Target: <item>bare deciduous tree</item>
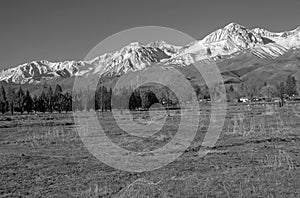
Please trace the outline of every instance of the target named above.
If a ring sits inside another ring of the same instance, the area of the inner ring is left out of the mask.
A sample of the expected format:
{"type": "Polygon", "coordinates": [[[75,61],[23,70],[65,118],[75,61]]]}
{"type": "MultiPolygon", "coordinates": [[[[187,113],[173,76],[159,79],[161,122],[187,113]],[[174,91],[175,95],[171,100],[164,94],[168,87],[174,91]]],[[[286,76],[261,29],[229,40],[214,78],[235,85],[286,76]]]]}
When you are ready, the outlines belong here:
{"type": "Polygon", "coordinates": [[[249,99],[253,99],[255,96],[259,96],[260,95],[260,91],[264,84],[264,82],[260,79],[256,77],[252,76],[254,77],[249,78],[245,84],[246,94],[246,95],[249,99]]]}
{"type": "Polygon", "coordinates": [[[285,83],[283,82],[281,82],[277,84],[272,88],[274,89],[271,89],[272,93],[273,96],[278,97],[280,98],[280,102],[279,105],[281,108],[284,104],[284,96],[286,92],[286,90],[285,83]]]}

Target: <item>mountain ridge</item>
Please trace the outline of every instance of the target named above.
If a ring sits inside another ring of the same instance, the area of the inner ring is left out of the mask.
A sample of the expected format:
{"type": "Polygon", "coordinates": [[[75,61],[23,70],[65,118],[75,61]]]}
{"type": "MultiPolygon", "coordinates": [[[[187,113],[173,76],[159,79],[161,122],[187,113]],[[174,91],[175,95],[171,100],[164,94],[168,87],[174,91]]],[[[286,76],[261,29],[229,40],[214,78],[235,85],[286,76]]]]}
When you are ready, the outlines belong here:
{"type": "Polygon", "coordinates": [[[144,69],[156,63],[162,63],[167,66],[176,64],[186,66],[195,62],[208,59],[214,61],[231,58],[248,51],[259,58],[268,59],[273,59],[285,54],[290,50],[296,50],[300,48],[300,27],[290,31],[278,32],[272,32],[262,28],[257,28],[249,29],[234,22],[214,31],[203,38],[183,46],[177,46],[169,44],[164,41],[156,41],[146,44],[135,42],[129,44],[114,52],[109,52],[89,61],[70,61],[52,62],[44,60],[33,61],[19,65],[17,67],[6,69],[0,72],[0,81],[4,81],[8,83],[23,84],[32,84],[38,83],[44,80],[60,78],[66,78],[80,76],[86,76],[90,74],[97,74],[100,76],[119,76],[130,71],[136,71],[144,69]]]}

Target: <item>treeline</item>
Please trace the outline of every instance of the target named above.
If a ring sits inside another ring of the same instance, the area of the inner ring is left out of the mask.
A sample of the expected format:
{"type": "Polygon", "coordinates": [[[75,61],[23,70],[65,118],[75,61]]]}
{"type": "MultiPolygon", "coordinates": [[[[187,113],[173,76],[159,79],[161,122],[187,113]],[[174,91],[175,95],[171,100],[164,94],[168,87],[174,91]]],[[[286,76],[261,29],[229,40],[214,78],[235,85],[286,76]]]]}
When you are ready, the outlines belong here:
{"type": "Polygon", "coordinates": [[[153,104],[158,103],[163,103],[163,101],[158,99],[156,95],[153,90],[144,88],[137,89],[133,90],[132,88],[126,89],[127,88],[122,88],[122,89],[115,91],[119,94],[113,96],[113,102],[114,108],[119,109],[139,110],[144,109],[149,109],[153,104]]]}
{"type": "Polygon", "coordinates": [[[234,85],[227,86],[226,92],[228,100],[228,101],[232,101],[241,97],[245,97],[249,99],[250,101],[256,98],[265,98],[267,102],[268,101],[269,101],[273,98],[279,98],[281,102],[279,104],[281,107],[284,103],[284,99],[292,98],[297,96],[298,95],[297,86],[297,82],[294,76],[290,75],[288,75],[285,81],[269,84],[266,82],[254,76],[241,83],[236,86],[232,86],[234,85]]]}
{"type": "MultiPolygon", "coordinates": [[[[125,87],[112,91],[112,88],[98,84],[96,90],[92,91],[88,89],[82,90],[77,90],[72,92],[64,91],[58,83],[54,89],[49,85],[45,84],[40,94],[32,94],[29,90],[25,90],[21,87],[14,89],[10,87],[6,89],[2,86],[0,89],[0,111],[3,115],[9,111],[12,115],[16,112],[22,114],[25,112],[30,113],[35,112],[60,112],[81,111],[86,110],[111,111],[113,108],[123,110],[127,109],[132,110],[148,110],[154,103],[159,103],[167,108],[167,109],[180,106],[179,102],[186,102],[184,101],[179,101],[175,94],[167,87],[159,87],[147,86],[134,89],[130,87],[125,87]]],[[[268,98],[273,97],[277,97],[281,99],[283,106],[284,97],[298,95],[297,90],[296,81],[294,77],[288,76],[285,83],[284,81],[272,86],[255,78],[247,80],[247,83],[241,83],[240,87],[234,87],[231,84],[226,90],[228,99],[229,101],[241,97],[246,97],[250,99],[262,96],[268,98]]],[[[201,86],[197,85],[193,85],[198,100],[206,99],[206,100],[210,99],[210,93],[207,85],[201,86]]]]}
{"type": "Polygon", "coordinates": [[[15,90],[8,86],[7,90],[2,86],[0,90],[0,113],[4,114],[9,111],[12,115],[15,112],[22,114],[25,112],[29,113],[36,112],[51,112],[56,111],[60,113],[63,111],[67,112],[72,110],[72,95],[68,92],[64,92],[59,84],[57,84],[54,91],[51,86],[44,86],[44,88],[39,96],[37,95],[32,96],[28,90],[24,91],[21,86],[19,89],[15,90]]]}
{"type": "Polygon", "coordinates": [[[22,86],[15,90],[10,87],[6,89],[2,86],[0,92],[0,111],[3,115],[8,112],[12,114],[16,112],[23,114],[24,112],[29,113],[44,112],[64,112],[90,110],[111,111],[113,103],[115,109],[124,110],[126,109],[133,110],[149,109],[154,103],[160,103],[164,105],[176,105],[177,101],[170,98],[170,94],[161,94],[159,98],[151,89],[138,89],[134,90],[131,88],[126,88],[124,87],[118,90],[113,94],[112,88],[108,88],[105,86],[98,86],[94,93],[88,89],[83,91],[81,90],[73,91],[73,95],[69,92],[63,92],[62,88],[58,83],[54,90],[48,85],[44,85],[42,92],[38,95],[31,94],[29,90],[24,91],[22,86]]]}
{"type": "Polygon", "coordinates": [[[83,110],[85,109],[89,111],[93,109],[101,111],[110,111],[112,108],[122,110],[128,109],[131,110],[142,110],[149,109],[153,104],[158,103],[167,106],[167,105],[172,106],[177,105],[178,101],[176,97],[173,96],[174,94],[168,91],[160,93],[155,93],[154,89],[147,88],[143,88],[134,89],[130,87],[123,87],[112,92],[112,88],[108,88],[102,85],[97,87],[94,94],[88,89],[84,91],[79,90],[77,94],[73,94],[74,96],[74,103],[73,108],[76,110],[83,110]]]}
{"type": "Polygon", "coordinates": [[[105,86],[97,86],[96,90],[94,91],[87,89],[83,91],[81,90],[76,91],[78,92],[73,91],[73,110],[75,111],[79,111],[88,110],[86,111],[92,110],[96,110],[107,111],[112,109],[112,101],[111,103],[112,97],[112,89],[105,86]]]}
{"type": "MultiPolygon", "coordinates": [[[[95,91],[88,90],[90,89],[73,91],[73,93],[67,91],[63,91],[61,86],[57,84],[54,89],[49,85],[45,84],[42,91],[39,95],[32,95],[29,90],[24,91],[21,86],[17,89],[13,89],[9,86],[6,90],[3,86],[0,89],[0,112],[3,114],[9,112],[13,115],[16,111],[21,114],[25,112],[30,113],[35,112],[60,112],[58,113],[64,112],[90,110],[111,111],[113,108],[123,110],[127,109],[132,110],[148,110],[154,103],[159,103],[167,108],[178,107],[180,102],[174,93],[167,87],[156,87],[150,86],[140,87],[136,89],[125,87],[118,89],[113,92],[112,88],[101,85],[98,84],[95,91]]],[[[296,83],[297,84],[296,80],[293,76],[289,75],[285,82],[280,82],[274,85],[270,85],[254,77],[242,83],[238,86],[231,85],[226,87],[227,97],[227,101],[232,101],[241,97],[245,97],[250,100],[260,97],[269,98],[276,97],[281,99],[280,106],[284,105],[284,99],[288,97],[293,97],[298,95],[296,83]]],[[[206,99],[206,100],[210,99],[210,93],[207,86],[192,85],[197,96],[198,100],[206,99]]]]}

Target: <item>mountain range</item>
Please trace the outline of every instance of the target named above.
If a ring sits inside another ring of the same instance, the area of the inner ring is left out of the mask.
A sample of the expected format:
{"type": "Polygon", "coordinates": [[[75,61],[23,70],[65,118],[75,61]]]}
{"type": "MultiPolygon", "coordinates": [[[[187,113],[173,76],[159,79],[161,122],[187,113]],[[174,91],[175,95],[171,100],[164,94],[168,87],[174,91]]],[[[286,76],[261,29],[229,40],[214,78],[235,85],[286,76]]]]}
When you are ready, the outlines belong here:
{"type": "Polygon", "coordinates": [[[250,29],[236,23],[231,23],[217,30],[204,37],[203,39],[195,41],[184,46],[176,46],[163,41],[156,41],[146,44],[136,42],[131,43],[117,51],[106,53],[89,61],[74,61],[52,62],[46,60],[32,61],[12,68],[6,69],[0,72],[0,81],[10,84],[39,84],[46,81],[60,81],[78,76],[87,76],[91,74],[95,74],[101,76],[118,77],[130,71],[139,71],[156,64],[174,67],[179,66],[189,71],[188,66],[197,61],[207,60],[216,62],[226,83],[239,83],[252,76],[257,76],[265,81],[274,82],[280,81],[289,74],[293,74],[296,78],[300,80],[300,42],[300,27],[294,30],[277,33],[260,28],[250,29]]]}

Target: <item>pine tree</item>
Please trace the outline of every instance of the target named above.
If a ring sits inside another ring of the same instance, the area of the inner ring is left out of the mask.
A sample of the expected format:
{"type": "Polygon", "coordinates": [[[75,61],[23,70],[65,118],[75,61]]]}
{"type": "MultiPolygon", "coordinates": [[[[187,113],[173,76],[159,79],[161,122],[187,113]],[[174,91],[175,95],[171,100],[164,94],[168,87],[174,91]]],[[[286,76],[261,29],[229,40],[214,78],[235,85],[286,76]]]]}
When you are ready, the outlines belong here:
{"type": "Polygon", "coordinates": [[[87,99],[86,104],[87,102],[86,106],[86,110],[89,111],[93,109],[95,109],[95,98],[93,94],[88,92],[87,95],[87,99]]]}
{"type": "MultiPolygon", "coordinates": [[[[111,94],[111,110],[112,108],[120,110],[121,108],[121,90],[119,89],[114,89],[114,92],[111,91],[110,96],[111,94]]],[[[97,100],[96,101],[97,103],[97,100]]]]}
{"type": "Polygon", "coordinates": [[[108,108],[107,104],[108,106],[108,102],[107,102],[109,98],[108,97],[108,92],[106,87],[104,85],[102,88],[102,105],[101,110],[103,113],[104,109],[106,112],[108,108]]]}
{"type": "Polygon", "coordinates": [[[135,90],[130,97],[129,102],[129,109],[132,110],[136,110],[142,107],[142,101],[139,90],[135,90]]]}
{"type": "Polygon", "coordinates": [[[159,102],[154,92],[152,91],[148,90],[143,94],[142,101],[142,107],[146,109],[149,109],[153,104],[158,103],[159,103],[159,102]]]}
{"type": "Polygon", "coordinates": [[[25,95],[23,89],[22,91],[22,87],[20,87],[17,93],[16,98],[16,110],[22,114],[23,114],[24,110],[25,102],[25,95]]]}
{"type": "Polygon", "coordinates": [[[112,88],[110,87],[108,94],[107,105],[107,107],[111,112],[112,108],[112,88]]]}
{"type": "Polygon", "coordinates": [[[8,87],[7,94],[7,98],[8,102],[9,110],[13,116],[14,113],[16,101],[16,95],[14,91],[11,87],[8,87]]]}
{"type": "Polygon", "coordinates": [[[95,109],[97,110],[101,109],[102,113],[104,110],[106,111],[111,108],[111,99],[110,92],[108,92],[106,87],[105,86],[101,86],[99,85],[96,90],[95,95],[95,109]]]}
{"type": "Polygon", "coordinates": [[[24,106],[24,110],[27,111],[28,115],[31,111],[32,112],[34,105],[33,100],[30,94],[29,90],[27,90],[26,93],[24,103],[25,103],[24,106]]]}
{"type": "Polygon", "coordinates": [[[134,93],[132,93],[131,97],[130,95],[129,104],[129,108],[132,112],[132,110],[136,110],[136,103],[137,105],[136,97],[134,93]]]}
{"type": "Polygon", "coordinates": [[[2,86],[0,90],[0,110],[2,114],[6,113],[8,110],[8,101],[7,99],[5,90],[3,86],[2,86]]]}
{"type": "Polygon", "coordinates": [[[101,109],[102,103],[102,87],[99,85],[98,85],[96,90],[95,93],[95,109],[97,110],[101,109]]]}
{"type": "Polygon", "coordinates": [[[63,109],[66,113],[70,111],[72,111],[72,95],[70,93],[66,92],[64,95],[63,109]]]}
{"type": "Polygon", "coordinates": [[[46,107],[49,112],[52,113],[53,111],[54,102],[53,91],[51,86],[50,85],[47,89],[46,95],[47,101],[46,106],[48,107],[46,107]]]}
{"type": "Polygon", "coordinates": [[[136,106],[138,109],[142,107],[142,100],[141,95],[139,90],[138,89],[135,93],[136,101],[136,106]]]}
{"type": "Polygon", "coordinates": [[[39,99],[36,94],[35,96],[34,94],[33,101],[33,109],[35,113],[39,111],[39,99]]]}
{"type": "Polygon", "coordinates": [[[78,93],[74,92],[73,97],[73,106],[74,106],[73,110],[75,111],[77,110],[82,111],[84,110],[84,106],[82,100],[82,92],[80,89],[78,93]]]}
{"type": "Polygon", "coordinates": [[[58,84],[57,83],[54,93],[54,95],[56,95],[63,92],[62,87],[58,84]]]}
{"type": "Polygon", "coordinates": [[[57,84],[54,92],[53,99],[53,106],[54,110],[58,111],[60,114],[64,109],[63,110],[64,105],[65,104],[63,104],[65,100],[64,95],[63,95],[61,86],[58,84],[57,84]]]}
{"type": "Polygon", "coordinates": [[[298,93],[297,94],[297,89],[295,77],[294,77],[291,75],[290,74],[287,78],[286,83],[286,94],[289,96],[297,95],[298,93]]]}
{"type": "Polygon", "coordinates": [[[45,113],[47,109],[47,97],[44,91],[43,90],[39,98],[38,103],[38,111],[45,113]]]}
{"type": "Polygon", "coordinates": [[[122,109],[124,110],[128,110],[129,108],[129,103],[130,97],[133,92],[133,91],[132,87],[126,88],[127,87],[123,87],[121,101],[122,109]]]}

